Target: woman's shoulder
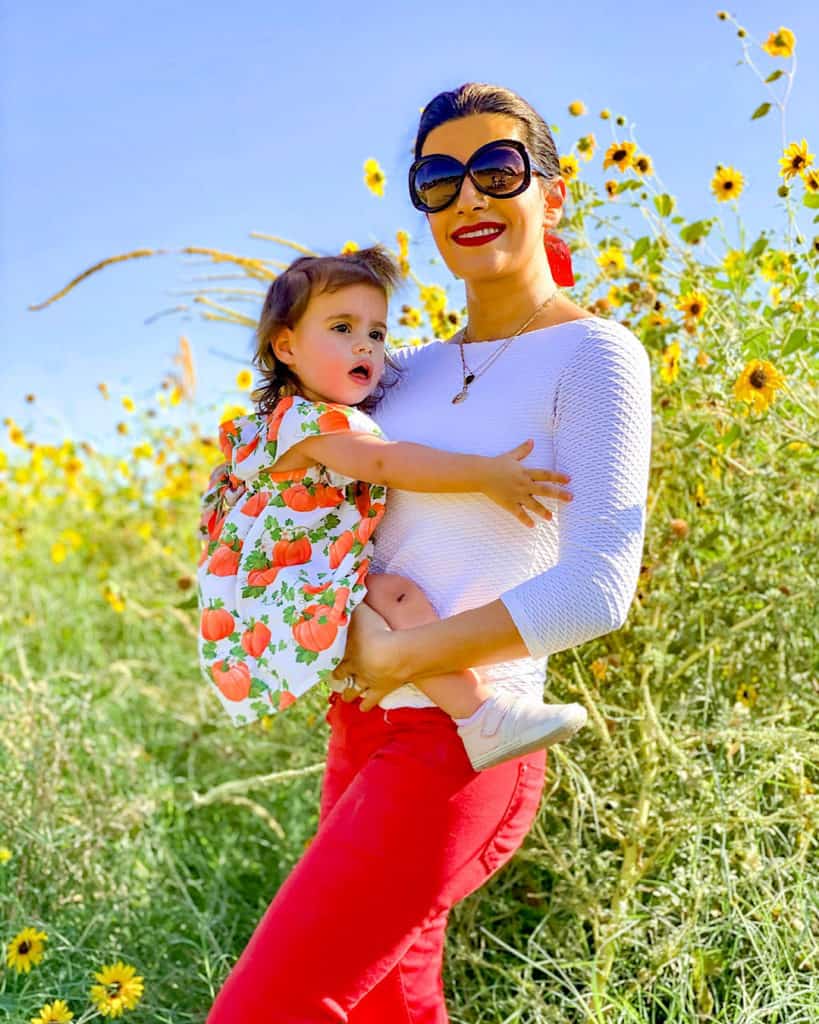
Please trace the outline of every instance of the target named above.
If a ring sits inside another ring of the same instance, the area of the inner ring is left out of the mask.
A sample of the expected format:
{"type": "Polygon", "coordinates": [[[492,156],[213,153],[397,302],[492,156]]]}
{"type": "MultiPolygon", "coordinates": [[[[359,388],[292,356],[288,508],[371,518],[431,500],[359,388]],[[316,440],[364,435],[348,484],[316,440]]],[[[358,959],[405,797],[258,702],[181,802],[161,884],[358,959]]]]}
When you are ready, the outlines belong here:
{"type": "Polygon", "coordinates": [[[575,342],[566,366],[581,362],[585,364],[600,365],[601,369],[613,362],[628,365],[648,364],[648,354],[642,342],[629,326],[616,320],[595,315],[591,315],[566,322],[565,326],[572,326],[575,342]]]}

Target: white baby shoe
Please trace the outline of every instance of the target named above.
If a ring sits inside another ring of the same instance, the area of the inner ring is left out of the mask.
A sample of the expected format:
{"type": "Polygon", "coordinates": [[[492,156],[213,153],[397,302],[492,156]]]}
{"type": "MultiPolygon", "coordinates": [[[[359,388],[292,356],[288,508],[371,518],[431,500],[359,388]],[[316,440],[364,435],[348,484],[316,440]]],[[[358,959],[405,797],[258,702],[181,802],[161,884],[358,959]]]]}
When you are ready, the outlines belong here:
{"type": "Polygon", "coordinates": [[[475,714],[457,727],[473,768],[477,771],[494,766],[506,760],[565,741],[572,737],[587,721],[587,711],[581,704],[546,704],[535,700],[495,693],[483,703],[475,714]]]}

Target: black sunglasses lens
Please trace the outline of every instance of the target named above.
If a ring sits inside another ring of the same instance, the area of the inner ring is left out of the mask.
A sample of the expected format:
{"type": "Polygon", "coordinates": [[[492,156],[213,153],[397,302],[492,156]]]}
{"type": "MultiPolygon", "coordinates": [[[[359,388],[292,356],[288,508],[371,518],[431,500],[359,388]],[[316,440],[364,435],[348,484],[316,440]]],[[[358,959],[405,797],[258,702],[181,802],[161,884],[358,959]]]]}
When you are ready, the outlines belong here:
{"type": "Polygon", "coordinates": [[[510,146],[500,144],[488,148],[474,159],[471,165],[471,175],[483,191],[497,197],[508,195],[521,188],[526,176],[526,162],[521,152],[510,146]]]}
{"type": "MultiPolygon", "coordinates": [[[[475,154],[469,164],[471,177],[481,191],[495,197],[509,196],[521,191],[527,179],[527,159],[524,153],[512,145],[501,142],[475,154]]],[[[457,194],[463,180],[464,168],[455,158],[442,155],[434,155],[416,169],[413,180],[414,199],[417,205],[428,212],[434,212],[447,206],[457,194]]]]}
{"type": "Polygon", "coordinates": [[[434,210],[447,204],[458,191],[463,175],[463,167],[457,160],[443,156],[435,156],[419,167],[414,176],[414,188],[415,196],[425,209],[434,210]]]}

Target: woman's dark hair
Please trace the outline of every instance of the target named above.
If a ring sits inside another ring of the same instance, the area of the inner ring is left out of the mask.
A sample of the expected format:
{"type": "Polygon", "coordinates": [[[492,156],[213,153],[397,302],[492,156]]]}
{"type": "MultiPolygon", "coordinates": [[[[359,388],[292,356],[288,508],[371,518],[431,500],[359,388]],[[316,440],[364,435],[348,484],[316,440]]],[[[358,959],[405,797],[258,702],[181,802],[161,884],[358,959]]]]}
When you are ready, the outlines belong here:
{"type": "Polygon", "coordinates": [[[560,175],[559,157],[551,131],[541,116],[524,99],[514,92],[503,87],[485,83],[469,82],[461,85],[456,89],[439,93],[425,107],[422,112],[415,140],[415,159],[420,158],[425,139],[433,129],[451,120],[476,114],[489,113],[503,114],[515,118],[522,126],[522,140],[534,158],[551,177],[560,175]]]}
{"type": "MultiPolygon", "coordinates": [[[[380,288],[388,299],[402,278],[400,268],[387,249],[379,244],[341,255],[298,258],[274,279],[268,290],[255,334],[255,351],[252,360],[262,382],[252,393],[251,397],[259,413],[270,413],[281,398],[300,393],[301,385],[293,371],[276,357],[272,343],[283,327],[293,329],[305,312],[312,296],[324,292],[333,292],[350,285],[367,284],[380,288]]],[[[383,378],[375,392],[358,404],[363,411],[370,412],[383,395],[385,389],[397,380],[398,366],[386,356],[384,365],[393,373],[390,379],[383,378]]]]}

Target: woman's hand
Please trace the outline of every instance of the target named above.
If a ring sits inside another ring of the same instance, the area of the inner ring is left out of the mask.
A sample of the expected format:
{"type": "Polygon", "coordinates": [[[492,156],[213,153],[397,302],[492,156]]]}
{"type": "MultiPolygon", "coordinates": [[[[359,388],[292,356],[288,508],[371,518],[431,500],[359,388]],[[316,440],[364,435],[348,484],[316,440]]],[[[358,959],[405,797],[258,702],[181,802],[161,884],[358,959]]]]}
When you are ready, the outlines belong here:
{"type": "Polygon", "coordinates": [[[530,454],[535,443],[530,439],[508,452],[486,459],[488,470],[486,481],[482,489],[483,493],[525,525],[530,527],[536,525],[529,513],[544,519],[552,519],[552,512],[537,500],[537,496],[551,497],[563,501],[572,501],[572,494],[556,485],[569,482],[570,477],[566,474],[548,470],[525,467],[520,461],[530,454]]]}
{"type": "Polygon", "coordinates": [[[384,618],[363,601],[353,613],[348,627],[346,648],[344,657],[333,673],[334,678],[340,681],[353,675],[358,688],[348,687],[342,694],[344,701],[351,701],[362,695],[361,711],[371,710],[383,697],[406,681],[396,671],[397,641],[384,618]]]}

